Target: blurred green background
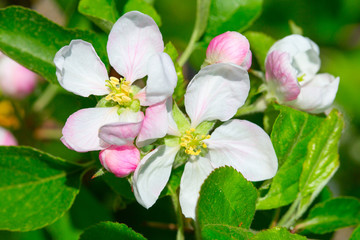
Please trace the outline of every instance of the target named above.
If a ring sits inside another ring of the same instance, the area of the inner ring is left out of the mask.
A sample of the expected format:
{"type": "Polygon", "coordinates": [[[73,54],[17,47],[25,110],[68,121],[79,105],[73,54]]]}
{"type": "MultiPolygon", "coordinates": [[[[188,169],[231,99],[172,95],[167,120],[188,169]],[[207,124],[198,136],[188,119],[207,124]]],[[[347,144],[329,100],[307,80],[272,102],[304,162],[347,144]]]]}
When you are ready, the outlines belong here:
{"type": "MultiPolygon", "coordinates": [[[[360,0],[320,0],[316,1],[308,0],[264,0],[262,12],[260,16],[248,30],[263,32],[275,39],[279,39],[292,33],[289,24],[290,19],[303,29],[304,36],[308,37],[317,43],[320,47],[320,56],[322,60],[321,72],[327,72],[336,76],[340,76],[340,85],[334,106],[340,109],[345,114],[346,124],[340,147],[340,168],[331,182],[330,187],[334,195],[344,195],[360,197],[360,55],[360,0]]],[[[176,232],[173,225],[167,223],[175,223],[175,218],[169,198],[162,198],[149,210],[144,209],[131,198],[127,199],[118,195],[109,188],[102,179],[96,179],[91,181],[87,180],[81,190],[80,194],[70,212],[54,224],[42,230],[26,233],[20,233],[0,232],[0,239],[76,239],[83,229],[99,221],[112,220],[125,223],[134,229],[150,239],[174,239],[176,232]]],[[[162,24],[160,28],[165,42],[172,41],[179,51],[183,51],[187,44],[191,34],[195,20],[196,0],[171,1],[167,0],[146,0],[153,5],[161,17],[162,24]]],[[[78,0],[0,0],[0,7],[16,4],[32,8],[54,21],[70,28],[89,29],[95,31],[102,31],[77,11],[78,0]]],[[[65,123],[67,116],[81,108],[92,106],[97,102],[93,99],[83,99],[62,90],[45,110],[44,114],[55,119],[60,126],[65,123]]],[[[96,154],[81,154],[68,150],[58,141],[34,142],[20,139],[21,144],[31,145],[43,150],[68,159],[77,160],[92,158],[97,158],[96,154]]],[[[205,46],[200,46],[193,54],[189,65],[185,65],[185,73],[189,78],[199,67],[205,55],[205,46]]],[[[27,127],[31,128],[37,125],[35,116],[28,116],[32,119],[27,127]]],[[[122,13],[126,0],[118,0],[118,9],[122,13]]],[[[41,91],[46,87],[46,83],[41,83],[37,90],[41,91]]],[[[17,137],[22,136],[29,133],[17,131],[17,137]]],[[[189,232],[188,236],[190,240],[193,235],[189,232]]],[[[84,179],[91,178],[87,175],[84,179]]]]}

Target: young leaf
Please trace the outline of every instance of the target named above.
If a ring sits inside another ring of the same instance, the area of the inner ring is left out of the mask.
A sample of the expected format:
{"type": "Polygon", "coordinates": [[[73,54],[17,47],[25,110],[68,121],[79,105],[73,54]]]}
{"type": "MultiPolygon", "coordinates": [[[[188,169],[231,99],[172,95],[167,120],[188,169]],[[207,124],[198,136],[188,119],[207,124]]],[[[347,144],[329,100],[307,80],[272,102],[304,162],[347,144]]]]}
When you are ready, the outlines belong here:
{"type": "Polygon", "coordinates": [[[80,177],[83,170],[82,166],[71,163],[28,147],[0,147],[0,166],[2,170],[2,179],[0,183],[0,229],[15,231],[29,231],[41,228],[54,222],[58,219],[69,209],[78,193],[80,184],[80,177]]]}
{"type": "Polygon", "coordinates": [[[64,46],[69,44],[73,39],[81,39],[92,43],[98,54],[107,67],[108,65],[106,50],[106,39],[104,36],[80,30],[71,30],[65,29],[42,16],[32,10],[20,7],[10,7],[0,10],[0,50],[19,63],[42,76],[52,83],[58,83],[55,73],[56,71],[53,61],[55,55],[58,50],[64,46]]]}
{"type": "Polygon", "coordinates": [[[216,0],[211,1],[209,18],[208,25],[206,32],[207,36],[212,38],[227,31],[242,31],[251,25],[260,14],[262,7],[262,0],[236,0],[230,1],[216,0]]]}
{"type": "Polygon", "coordinates": [[[298,218],[302,215],[334,174],[338,168],[339,164],[338,145],[344,124],[343,117],[335,108],[327,117],[311,141],[308,146],[307,156],[304,162],[299,184],[301,198],[297,214],[298,218]]]}
{"type": "Polygon", "coordinates": [[[130,228],[125,225],[126,224],[122,224],[111,222],[101,222],[89,228],[82,233],[79,240],[97,240],[101,239],[112,240],[126,239],[139,240],[146,240],[141,234],[137,233],[130,228]]]}
{"type": "Polygon", "coordinates": [[[265,71],[265,59],[270,48],[275,42],[275,39],[263,33],[259,32],[255,32],[249,31],[244,34],[247,38],[249,41],[251,50],[255,57],[261,69],[261,70],[265,71]]]}
{"type": "Polygon", "coordinates": [[[280,113],[275,121],[271,135],[271,139],[278,158],[280,167],[276,175],[273,179],[270,189],[266,196],[259,199],[257,205],[257,209],[268,209],[277,208],[288,204],[295,200],[299,191],[299,181],[302,170],[302,166],[307,154],[308,145],[311,140],[317,133],[318,129],[323,121],[323,118],[318,117],[285,106],[273,105],[274,110],[280,111],[280,113]]]}
{"type": "Polygon", "coordinates": [[[120,16],[120,15],[117,10],[116,1],[114,0],[81,0],[79,3],[78,10],[79,12],[87,17],[107,33],[109,33],[113,25],[120,16]]]}
{"type": "Polygon", "coordinates": [[[289,240],[306,240],[306,237],[295,234],[290,233],[287,229],[278,227],[277,227],[264,231],[263,231],[257,234],[252,238],[249,239],[252,240],[280,240],[284,239],[289,240]]]}
{"type": "Polygon", "coordinates": [[[323,234],[327,233],[332,232],[338,229],[360,224],[360,202],[357,198],[343,197],[338,197],[340,198],[335,198],[316,205],[310,212],[309,215],[305,221],[299,224],[296,228],[301,229],[305,229],[317,234],[323,234]]]}
{"type": "MultiPolygon", "coordinates": [[[[243,177],[241,173],[230,167],[222,167],[212,172],[202,185],[198,202],[196,215],[198,228],[202,233],[203,234],[209,234],[209,232],[222,232],[231,227],[241,227],[247,229],[250,227],[255,211],[255,204],[257,197],[257,191],[255,187],[243,177]],[[205,228],[205,232],[205,233],[202,232],[205,228]],[[212,230],[206,230],[210,228],[212,230]]],[[[228,229],[229,230],[226,230],[230,235],[232,231],[228,229]]]]}
{"type": "Polygon", "coordinates": [[[250,239],[254,234],[248,230],[240,227],[229,226],[221,225],[218,226],[214,225],[208,225],[202,229],[202,239],[206,240],[221,239],[229,239],[246,240],[250,239]]]}
{"type": "Polygon", "coordinates": [[[139,11],[143,13],[148,15],[153,18],[156,23],[159,27],[162,25],[161,18],[152,5],[147,2],[148,1],[142,0],[128,0],[125,6],[124,7],[124,12],[135,11],[133,10],[139,11]]]}

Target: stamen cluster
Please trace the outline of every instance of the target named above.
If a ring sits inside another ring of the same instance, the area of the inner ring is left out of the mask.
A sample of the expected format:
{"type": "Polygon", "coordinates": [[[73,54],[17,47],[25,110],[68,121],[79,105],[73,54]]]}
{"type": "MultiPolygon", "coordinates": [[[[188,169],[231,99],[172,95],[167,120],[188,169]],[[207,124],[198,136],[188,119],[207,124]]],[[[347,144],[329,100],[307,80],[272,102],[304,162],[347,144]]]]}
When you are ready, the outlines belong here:
{"type": "Polygon", "coordinates": [[[128,106],[132,102],[131,83],[130,81],[125,80],[125,78],[117,79],[119,78],[114,77],[110,77],[110,80],[106,80],[107,84],[105,85],[112,91],[104,98],[108,101],[112,100],[122,106],[128,106]]]}
{"type": "Polygon", "coordinates": [[[181,137],[181,141],[180,146],[184,147],[185,149],[185,153],[190,155],[194,155],[196,156],[200,154],[202,148],[206,149],[207,147],[207,145],[202,141],[210,138],[210,135],[202,135],[198,134],[194,128],[190,128],[192,129],[186,131],[184,135],[181,137]]]}

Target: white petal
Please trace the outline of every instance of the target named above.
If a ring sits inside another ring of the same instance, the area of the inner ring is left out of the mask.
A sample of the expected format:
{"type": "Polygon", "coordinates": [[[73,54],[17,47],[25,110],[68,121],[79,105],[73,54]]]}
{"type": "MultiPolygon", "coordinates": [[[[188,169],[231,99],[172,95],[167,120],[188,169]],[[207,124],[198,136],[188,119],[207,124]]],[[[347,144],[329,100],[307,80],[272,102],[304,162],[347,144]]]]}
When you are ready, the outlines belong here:
{"type": "Polygon", "coordinates": [[[195,212],[196,206],[198,199],[200,190],[203,183],[207,177],[214,169],[214,168],[208,158],[199,157],[199,158],[193,161],[190,161],[186,163],[184,171],[181,179],[180,188],[180,193],[179,198],[182,211],[185,217],[195,219],[195,212]]]}
{"type": "Polygon", "coordinates": [[[62,87],[67,90],[81,96],[86,97],[90,95],[104,95],[110,92],[105,85],[105,81],[109,78],[106,68],[90,43],[80,40],[72,40],[70,45],[62,47],[56,54],[54,60],[56,67],[56,74],[59,82],[62,87]]]}
{"type": "Polygon", "coordinates": [[[147,65],[148,69],[148,76],[146,88],[145,93],[146,91],[146,104],[147,106],[155,104],[165,100],[167,98],[172,95],[176,86],[177,82],[177,76],[174,65],[170,57],[167,53],[159,53],[151,56],[147,65]]]}
{"type": "Polygon", "coordinates": [[[338,89],[339,81],[339,77],[335,78],[336,77],[326,73],[321,74],[317,74],[312,80],[301,83],[301,90],[296,100],[286,103],[287,104],[298,109],[306,111],[313,113],[319,113],[323,112],[330,107],[334,100],[338,89]]]}
{"type": "Polygon", "coordinates": [[[218,120],[225,121],[233,117],[239,107],[243,105],[248,95],[250,84],[249,75],[245,69],[236,65],[228,63],[219,63],[207,66],[200,70],[200,72],[192,79],[187,88],[185,96],[185,103],[186,111],[191,119],[192,121],[192,127],[196,127],[200,123],[204,121],[218,120]]]}
{"type": "Polygon", "coordinates": [[[142,124],[145,115],[141,112],[134,112],[130,110],[125,110],[119,117],[119,122],[107,124],[101,127],[99,133],[99,137],[105,142],[111,145],[115,145],[119,146],[126,145],[132,145],[135,138],[139,134],[142,124]]]}
{"type": "Polygon", "coordinates": [[[161,34],[158,27],[152,18],[146,15],[136,11],[132,11],[125,14],[115,23],[109,35],[107,46],[107,50],[110,63],[120,75],[124,76],[127,80],[132,82],[147,75],[147,64],[150,56],[156,53],[164,51],[164,46],[161,34]]]}
{"type": "Polygon", "coordinates": [[[161,145],[153,151],[146,155],[140,162],[134,174],[133,179],[133,188],[134,194],[137,200],[140,204],[146,208],[150,208],[154,204],[158,198],[161,192],[167,183],[171,174],[172,166],[175,157],[180,147],[170,147],[163,145],[161,145]]]}
{"type": "Polygon", "coordinates": [[[298,76],[304,75],[304,73],[306,78],[311,78],[317,73],[320,68],[321,62],[319,56],[319,48],[313,41],[306,37],[300,35],[294,34],[286,37],[276,42],[269,50],[268,54],[275,50],[282,52],[287,52],[291,55],[292,61],[292,65],[296,68],[298,72],[298,76]]]}
{"type": "Polygon", "coordinates": [[[218,128],[211,134],[211,138],[205,141],[209,149],[210,160],[215,167],[225,166],[225,165],[233,167],[243,174],[245,178],[251,181],[259,181],[271,178],[275,175],[278,167],[277,158],[273,146],[269,137],[262,128],[248,121],[242,120],[230,120],[218,128]]]}
{"type": "Polygon", "coordinates": [[[101,146],[101,141],[98,136],[100,128],[104,125],[111,123],[118,122],[119,120],[119,116],[117,113],[117,107],[113,107],[109,108],[92,108],[82,109],[69,116],[65,125],[62,131],[63,137],[62,141],[66,143],[67,146],[76,151],[81,152],[100,150],[104,148],[104,146],[101,146]]]}

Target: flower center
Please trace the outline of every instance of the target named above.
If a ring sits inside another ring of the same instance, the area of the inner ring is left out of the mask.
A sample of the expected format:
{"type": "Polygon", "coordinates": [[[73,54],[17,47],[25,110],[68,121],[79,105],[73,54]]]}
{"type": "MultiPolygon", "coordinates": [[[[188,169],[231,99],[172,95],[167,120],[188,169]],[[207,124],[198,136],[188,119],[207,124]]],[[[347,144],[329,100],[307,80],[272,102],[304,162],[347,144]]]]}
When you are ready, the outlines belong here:
{"type": "Polygon", "coordinates": [[[186,131],[185,133],[181,138],[180,146],[184,147],[185,149],[185,153],[190,155],[194,155],[196,156],[200,154],[202,150],[207,148],[207,145],[202,141],[210,138],[210,135],[201,135],[197,133],[196,133],[194,128],[190,128],[192,129],[186,131]]]}
{"type": "Polygon", "coordinates": [[[108,101],[112,100],[122,106],[129,106],[131,103],[133,99],[133,95],[131,89],[131,82],[126,80],[123,78],[119,79],[115,77],[110,77],[110,80],[106,80],[107,84],[106,85],[110,90],[111,92],[104,98],[108,101]]]}

